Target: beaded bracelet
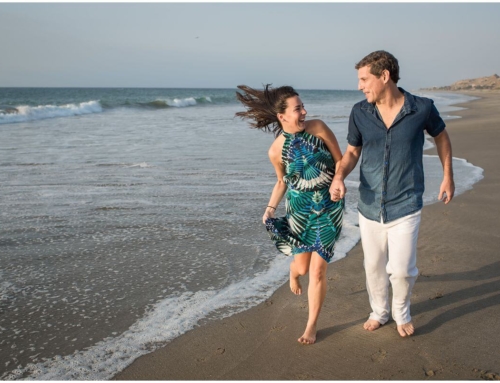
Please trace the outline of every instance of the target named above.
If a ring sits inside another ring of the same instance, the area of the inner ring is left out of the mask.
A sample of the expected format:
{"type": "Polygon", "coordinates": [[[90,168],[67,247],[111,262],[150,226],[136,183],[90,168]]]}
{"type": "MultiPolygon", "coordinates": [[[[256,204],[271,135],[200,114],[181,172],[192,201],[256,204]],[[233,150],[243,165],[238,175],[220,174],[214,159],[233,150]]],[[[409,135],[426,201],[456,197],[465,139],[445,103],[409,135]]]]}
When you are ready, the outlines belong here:
{"type": "Polygon", "coordinates": [[[268,208],[272,208],[272,209],[276,210],[276,207],[271,206],[267,206],[268,208]]]}

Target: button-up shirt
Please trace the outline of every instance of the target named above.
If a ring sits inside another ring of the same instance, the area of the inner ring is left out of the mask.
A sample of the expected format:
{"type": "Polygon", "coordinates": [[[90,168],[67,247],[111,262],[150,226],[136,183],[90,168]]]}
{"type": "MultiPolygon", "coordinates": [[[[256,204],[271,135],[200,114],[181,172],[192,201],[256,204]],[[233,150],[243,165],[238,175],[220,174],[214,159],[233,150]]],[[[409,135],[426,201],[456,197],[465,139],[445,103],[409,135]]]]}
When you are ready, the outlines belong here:
{"type": "Polygon", "coordinates": [[[423,154],[424,130],[432,137],[436,137],[445,129],[445,125],[431,99],[415,96],[399,88],[404,95],[404,104],[391,126],[387,128],[381,118],[374,104],[370,103],[365,100],[354,105],[350,115],[347,140],[350,145],[362,148],[360,171],[360,177],[358,211],[369,220],[389,222],[413,213],[421,209],[423,205],[422,197],[424,190],[423,154]]]}

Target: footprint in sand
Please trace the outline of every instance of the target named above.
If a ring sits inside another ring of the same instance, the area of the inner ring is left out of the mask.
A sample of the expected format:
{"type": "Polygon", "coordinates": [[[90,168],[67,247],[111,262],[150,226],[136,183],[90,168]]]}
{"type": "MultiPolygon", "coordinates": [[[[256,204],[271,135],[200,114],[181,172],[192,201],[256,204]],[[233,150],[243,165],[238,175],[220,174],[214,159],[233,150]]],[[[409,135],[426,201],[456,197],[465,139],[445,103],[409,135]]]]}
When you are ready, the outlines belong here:
{"type": "Polygon", "coordinates": [[[196,359],[197,361],[198,362],[202,363],[206,361],[208,359],[203,357],[201,358],[196,359]]]}
{"type": "Polygon", "coordinates": [[[419,277],[431,278],[430,277],[432,276],[428,275],[427,275],[422,272],[420,272],[419,277]]]}
{"type": "Polygon", "coordinates": [[[387,353],[385,350],[379,349],[379,351],[375,353],[371,356],[371,360],[374,362],[381,362],[386,359],[387,353]]]}
{"type": "Polygon", "coordinates": [[[272,327],[270,331],[273,332],[280,332],[282,331],[287,327],[285,326],[276,325],[272,327]]]}
{"type": "Polygon", "coordinates": [[[357,285],[351,288],[352,293],[353,292],[357,292],[364,291],[365,289],[364,285],[358,284],[357,285]]]}
{"type": "Polygon", "coordinates": [[[480,371],[477,369],[472,370],[475,372],[480,372],[480,377],[480,378],[484,380],[500,380],[500,375],[490,371],[480,370],[482,371],[480,371]]]}
{"type": "Polygon", "coordinates": [[[426,370],[424,369],[425,374],[427,377],[431,377],[436,375],[436,372],[433,370],[426,370]]]}
{"type": "Polygon", "coordinates": [[[439,299],[443,297],[444,296],[441,292],[437,292],[435,295],[429,298],[431,300],[439,299]]]}
{"type": "Polygon", "coordinates": [[[434,263],[439,262],[443,260],[443,257],[439,256],[435,256],[431,259],[431,263],[432,262],[434,263]]]}
{"type": "Polygon", "coordinates": [[[238,321],[239,326],[240,327],[236,326],[236,329],[241,330],[246,330],[246,327],[243,325],[241,321],[238,321]]]}

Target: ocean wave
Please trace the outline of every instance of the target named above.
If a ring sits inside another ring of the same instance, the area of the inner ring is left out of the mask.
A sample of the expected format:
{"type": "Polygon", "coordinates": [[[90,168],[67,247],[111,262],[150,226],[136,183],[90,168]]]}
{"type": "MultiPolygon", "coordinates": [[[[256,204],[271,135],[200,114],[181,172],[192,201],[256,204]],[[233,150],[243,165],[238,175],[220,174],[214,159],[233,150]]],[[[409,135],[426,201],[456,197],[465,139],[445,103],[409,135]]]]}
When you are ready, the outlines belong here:
{"type": "Polygon", "coordinates": [[[179,108],[185,107],[194,106],[205,103],[212,103],[212,99],[207,96],[203,97],[198,97],[176,98],[159,99],[143,104],[139,104],[147,107],[160,108],[176,107],[179,108]]]}
{"type": "Polygon", "coordinates": [[[309,119],[316,119],[331,120],[348,119],[349,117],[349,115],[330,115],[316,114],[307,115],[309,119]]]}
{"type": "Polygon", "coordinates": [[[59,117],[64,117],[82,115],[102,112],[103,109],[99,101],[90,101],[77,104],[55,105],[47,105],[31,106],[23,105],[0,110],[0,124],[4,124],[22,122],[38,120],[59,117]]]}
{"type": "Polygon", "coordinates": [[[152,168],[153,166],[145,162],[141,162],[141,163],[125,166],[127,167],[131,167],[148,168],[152,168]]]}

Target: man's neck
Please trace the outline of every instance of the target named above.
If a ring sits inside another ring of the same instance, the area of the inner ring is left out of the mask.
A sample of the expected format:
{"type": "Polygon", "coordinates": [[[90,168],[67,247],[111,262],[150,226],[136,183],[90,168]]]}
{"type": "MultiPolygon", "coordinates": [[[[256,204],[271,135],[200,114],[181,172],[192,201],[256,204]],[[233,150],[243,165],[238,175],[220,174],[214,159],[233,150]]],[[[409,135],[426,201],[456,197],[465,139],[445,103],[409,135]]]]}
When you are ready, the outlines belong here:
{"type": "Polygon", "coordinates": [[[400,109],[404,101],[404,95],[399,89],[396,84],[389,85],[381,98],[375,102],[376,107],[380,109],[390,110],[391,109],[396,108],[400,109]]]}

